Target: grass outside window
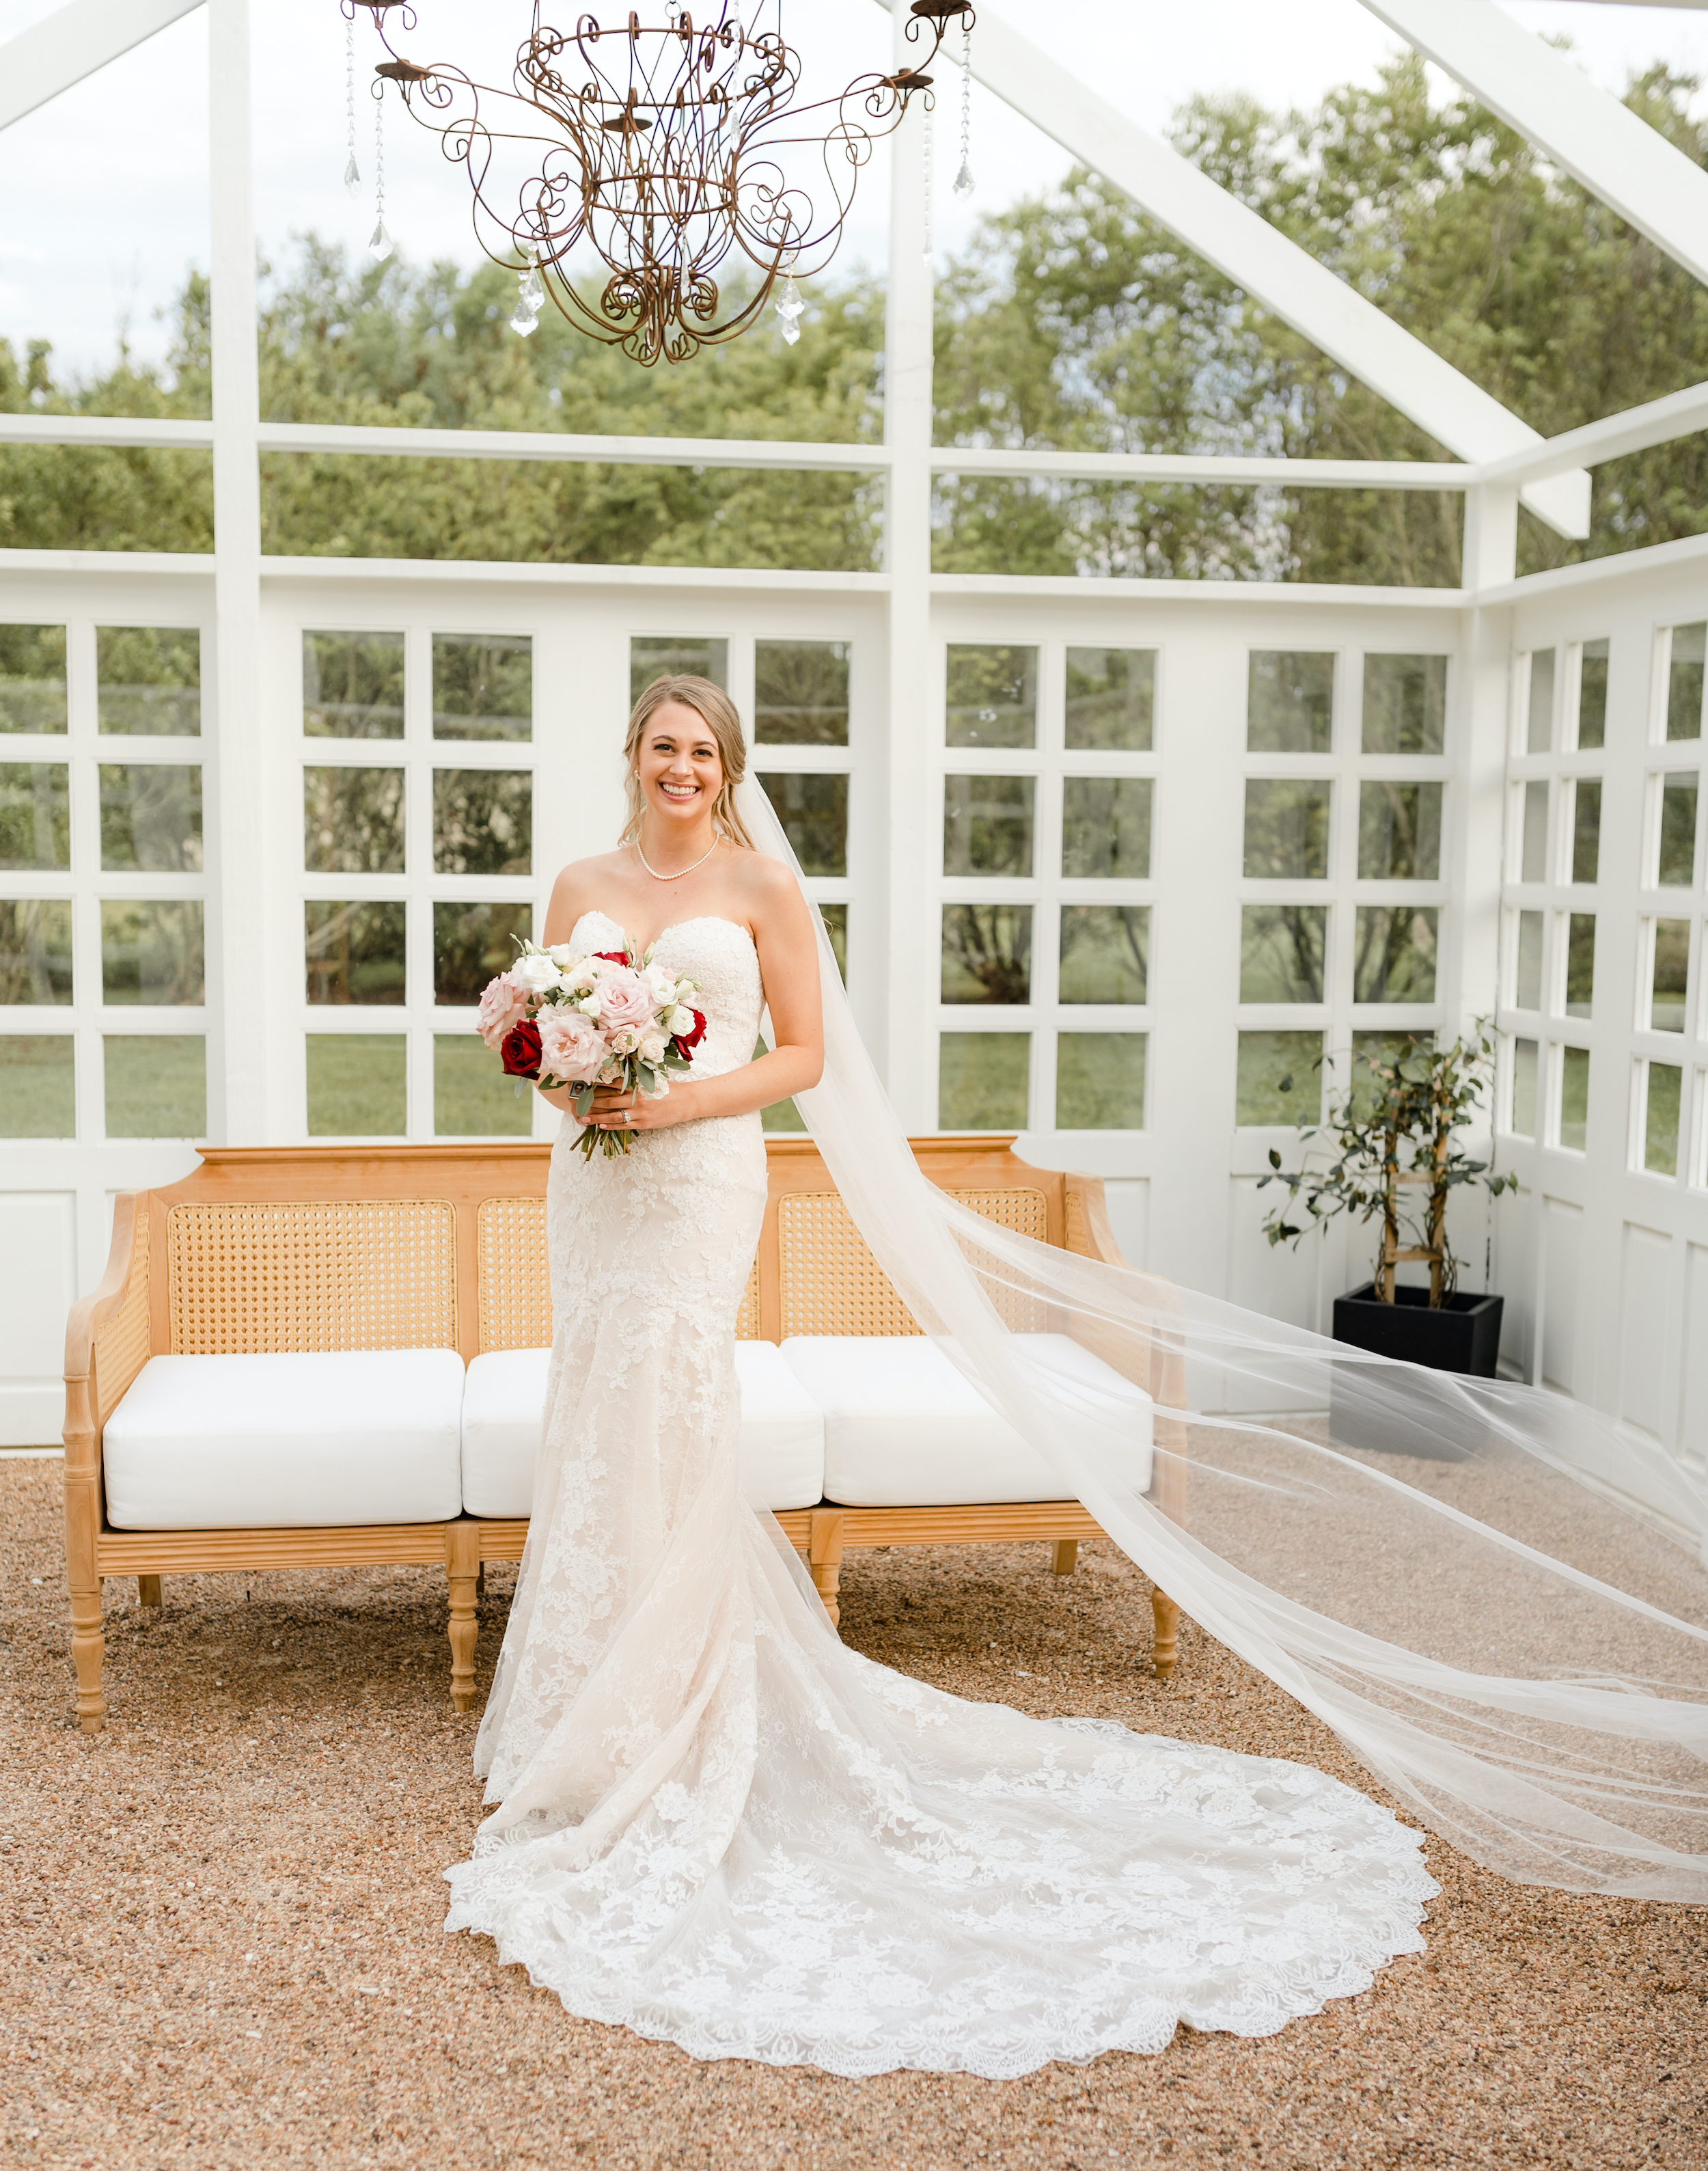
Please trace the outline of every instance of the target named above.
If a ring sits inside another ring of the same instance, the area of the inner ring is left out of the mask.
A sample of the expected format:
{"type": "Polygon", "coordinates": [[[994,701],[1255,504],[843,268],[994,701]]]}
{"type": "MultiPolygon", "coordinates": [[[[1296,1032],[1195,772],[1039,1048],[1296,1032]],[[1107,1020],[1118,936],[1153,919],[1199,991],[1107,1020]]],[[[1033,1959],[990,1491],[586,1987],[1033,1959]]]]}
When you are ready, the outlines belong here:
{"type": "Polygon", "coordinates": [[[471,1030],[465,1033],[434,1035],[434,1130],[436,1136],[525,1138],[532,1135],[535,1089],[506,1075],[498,1056],[471,1030]]]}
{"type": "Polygon", "coordinates": [[[1561,1093],[1556,1143],[1563,1149],[1582,1154],[1586,1149],[1590,1079],[1590,1057],[1588,1049],[1567,1046],[1561,1048],[1561,1093]]]}
{"type": "Polygon", "coordinates": [[[76,1133],[74,1041],[70,1034],[0,1034],[0,1139],[71,1139],[76,1133]]]}
{"type": "Polygon", "coordinates": [[[1063,1032],[1057,1034],[1055,1126],[1059,1130],[1142,1130],[1144,1127],[1146,1069],[1148,1036],[1141,1032],[1063,1032]]]}
{"type": "Polygon", "coordinates": [[[407,1037],[402,1032],[310,1034],[306,1037],[308,1127],[309,1135],[319,1137],[403,1137],[408,1130],[407,1037]]]}
{"type": "Polygon", "coordinates": [[[1241,1128],[1262,1128],[1314,1123],[1321,1113],[1323,1038],[1320,1032],[1243,1031],[1239,1033],[1236,1074],[1236,1124],[1241,1128]]]}
{"type": "Polygon", "coordinates": [[[1643,1166],[1646,1171],[1670,1177],[1677,1176],[1684,1071],[1679,1065],[1651,1062],[1646,1064],[1643,1138],[1643,1166]]]}
{"type": "Polygon", "coordinates": [[[939,1129],[946,1132],[1021,1130],[1028,1123],[1031,1037],[1028,1033],[950,1033],[940,1035],[939,1129]]]}
{"type": "Polygon", "coordinates": [[[104,1038],[105,1132],[110,1138],[202,1138],[207,1134],[206,1042],[202,1035],[113,1036],[104,1038]]]}

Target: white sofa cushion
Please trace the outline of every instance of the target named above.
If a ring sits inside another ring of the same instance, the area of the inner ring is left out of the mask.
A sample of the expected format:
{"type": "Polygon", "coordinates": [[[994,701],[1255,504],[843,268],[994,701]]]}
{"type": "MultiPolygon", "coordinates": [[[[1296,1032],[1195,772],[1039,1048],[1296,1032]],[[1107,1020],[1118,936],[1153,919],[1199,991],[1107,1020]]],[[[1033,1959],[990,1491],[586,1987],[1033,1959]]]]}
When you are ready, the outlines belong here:
{"type": "MultiPolygon", "coordinates": [[[[1063,1498],[1063,1482],[1041,1455],[986,1402],[931,1339],[924,1337],[786,1337],[781,1353],[825,1415],[825,1498],[848,1506],[913,1506],[1015,1503],[1063,1498]]],[[[1151,1406],[1149,1396],[1064,1334],[1025,1334],[1014,1337],[1020,1348],[1056,1372],[1114,1399],[1131,1412],[1139,1484],[1149,1485],[1151,1406]]]]}
{"type": "Polygon", "coordinates": [[[438,1521],[455,1517],[462,1509],[459,1444],[464,1367],[459,1354],[445,1348],[380,1352],[151,1357],[104,1427],[104,1464],[109,1521],[118,1529],[288,1527],[438,1521]]]}
{"type": "MultiPolygon", "coordinates": [[[[535,1461],[542,1428],[549,1353],[543,1348],[485,1353],[470,1364],[463,1406],[462,1499],[468,1514],[493,1517],[526,1517],[530,1512],[535,1461]]],[[[823,1418],[774,1344],[743,1339],[735,1345],[742,1412],[739,1450],[742,1482],[747,1495],[774,1510],[814,1505],[822,1495],[823,1418]]]]}

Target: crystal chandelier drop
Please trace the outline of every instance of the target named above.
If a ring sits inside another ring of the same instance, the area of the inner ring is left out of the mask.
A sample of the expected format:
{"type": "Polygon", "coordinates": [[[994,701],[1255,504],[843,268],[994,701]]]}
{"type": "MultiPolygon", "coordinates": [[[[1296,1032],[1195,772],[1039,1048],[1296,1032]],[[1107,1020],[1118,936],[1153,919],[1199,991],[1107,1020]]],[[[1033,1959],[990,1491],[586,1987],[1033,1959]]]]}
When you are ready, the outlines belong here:
{"type": "Polygon", "coordinates": [[[514,330],[531,333],[548,298],[573,324],[644,364],[679,361],[751,329],[780,281],[779,314],[785,339],[796,338],[802,304],[794,280],[822,270],[834,254],[860,170],[917,95],[930,105],[930,66],[952,22],[971,35],[972,0],[912,0],[905,35],[919,46],[919,65],[862,76],[829,98],[797,103],[801,62],[783,34],[781,0],[711,0],[705,18],[657,0],[650,22],[634,11],[606,23],[584,11],[563,31],[549,26],[537,0],[507,87],[482,84],[453,62],[415,63],[392,45],[394,22],[410,33],[417,19],[409,0],[340,0],[345,17],[367,13],[388,56],[375,68],[375,96],[394,85],[412,117],[439,136],[446,157],[465,168],[473,192],[476,238],[492,260],[521,270],[514,330]],[[602,289],[584,297],[570,262],[578,251],[581,265],[603,267],[602,289]],[[822,168],[817,202],[795,176],[804,158],[822,168]]]}

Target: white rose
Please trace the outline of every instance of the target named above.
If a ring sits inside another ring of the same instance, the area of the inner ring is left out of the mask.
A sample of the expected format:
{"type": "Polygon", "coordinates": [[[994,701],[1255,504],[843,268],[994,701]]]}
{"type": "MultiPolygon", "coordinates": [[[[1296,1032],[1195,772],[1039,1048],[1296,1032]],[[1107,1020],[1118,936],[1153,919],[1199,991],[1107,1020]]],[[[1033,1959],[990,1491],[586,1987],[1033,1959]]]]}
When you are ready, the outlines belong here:
{"type": "Polygon", "coordinates": [[[668,1032],[673,1035],[688,1033],[693,1030],[694,1023],[694,1012],[686,1006],[677,1005],[671,1010],[664,1021],[668,1032]]]}
{"type": "Polygon", "coordinates": [[[668,1038],[665,1032],[656,1028],[642,1032],[638,1043],[637,1052],[642,1059],[650,1064],[657,1064],[662,1059],[668,1044],[668,1038]]]}
{"type": "Polygon", "coordinates": [[[545,952],[561,970],[567,972],[570,968],[579,962],[581,955],[568,944],[549,946],[545,952]]]}
{"type": "Polygon", "coordinates": [[[561,985],[561,973],[549,956],[541,953],[530,953],[519,957],[511,969],[512,979],[531,995],[538,996],[561,985]]]}
{"type": "Polygon", "coordinates": [[[596,994],[590,994],[574,1005],[586,1014],[597,1018],[599,1008],[598,998],[596,994]]]}

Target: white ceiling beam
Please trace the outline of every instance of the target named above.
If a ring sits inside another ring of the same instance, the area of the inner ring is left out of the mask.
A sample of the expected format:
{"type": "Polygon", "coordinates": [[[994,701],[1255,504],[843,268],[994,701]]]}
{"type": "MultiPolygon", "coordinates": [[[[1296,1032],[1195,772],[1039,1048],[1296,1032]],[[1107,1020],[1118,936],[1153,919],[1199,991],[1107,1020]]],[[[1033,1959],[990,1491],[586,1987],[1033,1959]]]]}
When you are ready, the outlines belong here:
{"type": "Polygon", "coordinates": [[[1362,0],[1366,8],[1655,244],[1700,279],[1708,282],[1708,174],[1657,131],[1588,78],[1566,53],[1545,43],[1489,0],[1362,0]]]}
{"type": "MultiPolygon", "coordinates": [[[[972,72],[981,82],[1085,165],[1104,175],[1197,255],[1463,459],[1480,462],[1523,451],[1543,442],[1536,432],[1163,141],[1145,131],[994,13],[984,13],[972,39],[972,72]]],[[[1590,478],[1580,471],[1526,486],[1523,502],[1556,532],[1575,540],[1588,533],[1590,478]]]]}
{"type": "Polygon", "coordinates": [[[69,3],[0,46],[0,128],[4,128],[87,78],[202,4],[204,0],[69,0],[69,3]]]}
{"type": "Polygon", "coordinates": [[[1708,384],[1699,384],[1548,439],[1541,453],[1514,455],[1487,464],[1477,475],[1480,481],[1504,484],[1563,472],[1579,464],[1592,466],[1644,451],[1708,428],[1708,384]]]}

